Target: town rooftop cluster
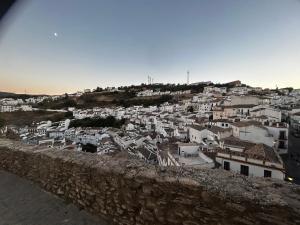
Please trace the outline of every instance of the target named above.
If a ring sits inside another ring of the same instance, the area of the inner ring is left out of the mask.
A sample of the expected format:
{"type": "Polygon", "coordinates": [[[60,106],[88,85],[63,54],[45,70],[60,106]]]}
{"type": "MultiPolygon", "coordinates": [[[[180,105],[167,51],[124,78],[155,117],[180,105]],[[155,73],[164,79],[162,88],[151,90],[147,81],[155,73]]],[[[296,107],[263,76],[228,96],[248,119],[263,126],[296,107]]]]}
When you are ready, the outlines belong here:
{"type": "MultiPolygon", "coordinates": [[[[50,147],[56,146],[63,151],[67,149],[71,150],[92,152],[99,155],[106,154],[114,155],[120,153],[126,153],[128,157],[134,157],[159,166],[197,167],[215,169],[219,168],[248,176],[269,177],[284,180],[286,176],[286,170],[281,156],[288,152],[288,141],[290,126],[299,132],[300,124],[300,90],[282,89],[269,90],[242,85],[240,81],[234,81],[228,86],[213,85],[210,81],[190,85],[203,85],[203,91],[195,94],[191,90],[163,91],[147,88],[136,93],[136,98],[146,98],[155,96],[170,95],[177,97],[183,95],[188,96],[175,102],[165,102],[159,105],[152,105],[148,106],[136,105],[127,107],[119,106],[100,106],[89,108],[83,108],[69,107],[56,110],[72,113],[72,118],[55,122],[49,120],[22,126],[16,126],[8,124],[0,129],[2,135],[10,131],[19,136],[22,141],[27,144],[44,145],[50,147]],[[71,126],[74,120],[105,119],[111,117],[124,122],[119,128],[113,127],[85,127],[71,126]]],[[[41,96],[22,99],[4,98],[0,99],[0,112],[12,113],[16,111],[30,111],[41,110],[35,107],[40,103],[48,100],[55,101],[66,96],[41,96]]],[[[79,96],[92,94],[89,88],[69,96],[79,96]]],[[[115,92],[122,91],[117,88],[108,88],[106,92],[115,92]]]]}

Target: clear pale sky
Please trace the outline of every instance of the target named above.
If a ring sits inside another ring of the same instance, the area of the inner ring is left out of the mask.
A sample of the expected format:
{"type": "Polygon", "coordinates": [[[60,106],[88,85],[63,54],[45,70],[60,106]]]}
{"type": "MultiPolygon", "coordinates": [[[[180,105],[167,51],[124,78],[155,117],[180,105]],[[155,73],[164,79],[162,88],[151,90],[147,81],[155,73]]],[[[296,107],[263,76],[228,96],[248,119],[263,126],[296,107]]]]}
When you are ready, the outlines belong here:
{"type": "Polygon", "coordinates": [[[5,17],[0,32],[0,91],[8,91],[22,93],[35,93],[58,94],[90,88],[146,83],[148,74],[152,76],[155,82],[181,83],[186,82],[186,71],[190,70],[190,82],[204,81],[225,82],[238,79],[253,86],[272,87],[270,88],[291,86],[300,89],[300,0],[294,0],[50,0],[28,0],[5,17]]]}

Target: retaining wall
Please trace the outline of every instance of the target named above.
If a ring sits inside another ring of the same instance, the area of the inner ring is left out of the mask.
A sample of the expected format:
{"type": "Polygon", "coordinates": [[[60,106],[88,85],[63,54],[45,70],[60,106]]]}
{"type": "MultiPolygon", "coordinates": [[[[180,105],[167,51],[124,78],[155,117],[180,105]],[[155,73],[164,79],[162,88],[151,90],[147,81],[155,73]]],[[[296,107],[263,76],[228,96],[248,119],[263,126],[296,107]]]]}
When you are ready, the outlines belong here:
{"type": "Polygon", "coordinates": [[[149,165],[122,157],[98,156],[94,154],[64,150],[45,149],[24,145],[4,139],[0,139],[0,168],[31,180],[37,183],[44,189],[59,196],[67,201],[71,201],[79,207],[108,220],[113,224],[143,225],[172,224],[194,225],[199,224],[246,224],[280,224],[289,225],[300,223],[300,189],[297,185],[293,185],[286,182],[260,178],[250,178],[217,169],[196,169],[162,168],[149,165]]]}

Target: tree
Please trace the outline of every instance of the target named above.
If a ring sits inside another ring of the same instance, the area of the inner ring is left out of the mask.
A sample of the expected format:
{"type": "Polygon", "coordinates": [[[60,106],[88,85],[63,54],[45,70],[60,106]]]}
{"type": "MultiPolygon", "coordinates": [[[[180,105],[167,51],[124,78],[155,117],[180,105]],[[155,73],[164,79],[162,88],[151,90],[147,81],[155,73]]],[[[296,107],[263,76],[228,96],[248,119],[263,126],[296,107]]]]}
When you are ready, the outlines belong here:
{"type": "Polygon", "coordinates": [[[64,98],[66,99],[70,98],[69,97],[68,93],[63,94],[65,95],[64,98]]]}
{"type": "Polygon", "coordinates": [[[19,137],[13,130],[9,129],[8,129],[6,133],[6,137],[13,140],[18,140],[19,138],[19,137]]]}
{"type": "Polygon", "coordinates": [[[113,116],[109,116],[105,118],[88,118],[72,120],[70,124],[70,127],[111,127],[120,128],[125,122],[125,120],[118,120],[114,117],[113,116]]]}
{"type": "Polygon", "coordinates": [[[86,145],[82,145],[82,151],[87,152],[93,153],[97,152],[97,146],[93,145],[94,144],[87,143],[86,145]]]}
{"type": "Polygon", "coordinates": [[[5,123],[4,118],[3,120],[0,116],[0,128],[4,126],[5,123]]]}
{"type": "Polygon", "coordinates": [[[193,106],[188,106],[187,109],[187,111],[193,113],[194,111],[193,106]]]}
{"type": "Polygon", "coordinates": [[[100,87],[98,87],[93,91],[96,92],[102,92],[104,90],[100,87]]]}

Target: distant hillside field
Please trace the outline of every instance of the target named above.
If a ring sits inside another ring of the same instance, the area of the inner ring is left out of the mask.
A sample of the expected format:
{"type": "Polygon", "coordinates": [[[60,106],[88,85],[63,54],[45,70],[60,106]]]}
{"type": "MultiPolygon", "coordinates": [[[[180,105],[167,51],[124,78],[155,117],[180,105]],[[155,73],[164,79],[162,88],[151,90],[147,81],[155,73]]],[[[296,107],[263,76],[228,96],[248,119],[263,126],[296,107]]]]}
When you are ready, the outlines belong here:
{"type": "Polygon", "coordinates": [[[79,97],[73,97],[67,96],[57,100],[46,100],[35,107],[46,109],[59,109],[71,107],[82,108],[104,107],[107,106],[122,106],[127,107],[135,105],[141,105],[145,106],[154,105],[159,105],[165,102],[170,102],[175,101],[173,97],[168,95],[147,97],[136,97],[135,93],[126,92],[122,92],[100,93],[95,92],[93,93],[86,93],[79,97]]]}
{"type": "Polygon", "coordinates": [[[23,94],[19,94],[7,92],[1,92],[0,90],[0,98],[7,98],[20,99],[24,99],[32,97],[44,96],[46,95],[39,95],[23,94]]]}
{"type": "Polygon", "coordinates": [[[62,120],[67,118],[71,118],[72,117],[72,113],[66,112],[68,113],[62,112],[56,112],[40,111],[26,112],[20,111],[16,111],[18,112],[0,113],[0,119],[4,121],[4,125],[17,125],[15,126],[31,125],[33,121],[34,122],[38,122],[48,120],[50,120],[54,122],[62,120]]]}

